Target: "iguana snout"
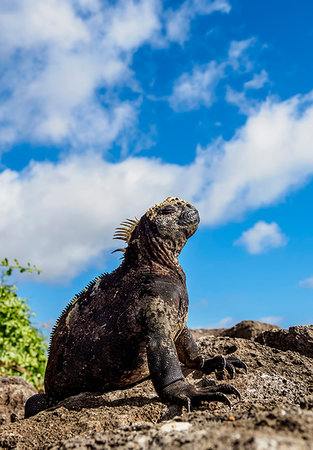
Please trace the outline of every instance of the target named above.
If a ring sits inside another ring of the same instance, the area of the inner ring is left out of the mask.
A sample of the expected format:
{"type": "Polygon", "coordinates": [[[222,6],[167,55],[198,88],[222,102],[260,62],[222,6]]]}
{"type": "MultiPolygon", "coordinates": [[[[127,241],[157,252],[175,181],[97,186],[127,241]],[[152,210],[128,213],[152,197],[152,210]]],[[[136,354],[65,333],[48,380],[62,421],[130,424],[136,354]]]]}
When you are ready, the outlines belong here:
{"type": "Polygon", "coordinates": [[[200,219],[199,214],[197,210],[193,205],[189,204],[187,204],[183,209],[179,218],[179,224],[183,225],[191,225],[196,224],[194,225],[198,226],[200,219]]]}
{"type": "Polygon", "coordinates": [[[146,216],[149,220],[156,228],[155,232],[160,235],[164,239],[169,238],[174,241],[183,236],[187,239],[194,234],[197,229],[200,219],[197,209],[191,204],[181,199],[173,197],[166,198],[166,200],[147,211],[146,216]]]}

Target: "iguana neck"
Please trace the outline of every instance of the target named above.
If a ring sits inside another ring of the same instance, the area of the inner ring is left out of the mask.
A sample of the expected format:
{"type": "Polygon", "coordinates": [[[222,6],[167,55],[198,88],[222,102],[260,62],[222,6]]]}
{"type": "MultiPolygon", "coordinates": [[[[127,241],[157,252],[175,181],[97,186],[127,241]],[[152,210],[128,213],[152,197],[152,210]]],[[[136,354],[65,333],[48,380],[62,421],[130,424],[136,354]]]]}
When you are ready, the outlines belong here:
{"type": "Polygon", "coordinates": [[[160,273],[163,272],[182,272],[184,278],[184,273],[178,261],[178,256],[185,242],[184,243],[169,239],[165,239],[155,234],[154,230],[151,230],[148,224],[144,220],[137,229],[129,244],[125,253],[124,262],[125,266],[129,266],[138,267],[138,266],[150,268],[152,272],[160,273]]]}

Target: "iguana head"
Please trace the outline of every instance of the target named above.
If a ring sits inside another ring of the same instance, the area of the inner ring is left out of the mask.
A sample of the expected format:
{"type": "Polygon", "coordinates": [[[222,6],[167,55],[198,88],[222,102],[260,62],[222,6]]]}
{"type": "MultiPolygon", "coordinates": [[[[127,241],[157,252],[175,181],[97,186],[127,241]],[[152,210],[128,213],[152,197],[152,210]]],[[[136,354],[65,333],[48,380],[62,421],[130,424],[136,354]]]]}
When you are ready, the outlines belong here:
{"type": "Polygon", "coordinates": [[[154,228],[156,233],[162,238],[175,240],[180,239],[187,241],[187,239],[193,235],[197,229],[200,220],[198,212],[194,206],[187,202],[181,199],[173,197],[169,197],[160,204],[158,204],[148,210],[144,216],[150,223],[150,226],[154,228]]]}
{"type": "Polygon", "coordinates": [[[197,209],[189,203],[176,197],[169,197],[164,201],[149,209],[140,219],[132,220],[129,219],[122,223],[115,233],[115,239],[122,239],[127,242],[128,246],[126,249],[118,249],[125,252],[125,259],[130,258],[140,260],[157,260],[162,263],[168,265],[178,264],[177,258],[188,239],[196,232],[200,219],[197,209]]]}

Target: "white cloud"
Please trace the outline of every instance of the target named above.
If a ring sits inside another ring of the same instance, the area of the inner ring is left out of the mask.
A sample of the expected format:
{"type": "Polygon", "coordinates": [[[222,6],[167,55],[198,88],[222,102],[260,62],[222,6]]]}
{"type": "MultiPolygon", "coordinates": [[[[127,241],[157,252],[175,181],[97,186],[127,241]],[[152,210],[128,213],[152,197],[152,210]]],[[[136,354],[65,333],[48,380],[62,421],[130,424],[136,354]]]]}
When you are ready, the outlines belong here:
{"type": "Polygon", "coordinates": [[[284,317],[280,316],[266,316],[258,319],[258,321],[274,325],[278,325],[280,323],[284,320],[284,317]]]}
{"type": "Polygon", "coordinates": [[[112,239],[114,229],[123,219],[144,213],[145,209],[162,200],[172,193],[177,194],[184,190],[182,173],[183,169],[178,166],[161,164],[157,161],[146,159],[131,159],[115,164],[105,162],[99,155],[89,154],[69,158],[56,164],[50,163],[33,163],[22,173],[6,170],[0,174],[0,238],[2,254],[10,258],[18,257],[22,261],[31,260],[44,270],[41,279],[69,279],[76,275],[91,261],[99,257],[103,251],[118,245],[112,239]]]}
{"type": "Polygon", "coordinates": [[[187,73],[182,74],[176,81],[174,85],[173,92],[169,99],[170,104],[173,109],[177,111],[186,111],[198,108],[202,105],[209,107],[212,103],[214,99],[214,91],[218,82],[223,75],[224,67],[223,65],[218,65],[214,60],[208,64],[194,68],[191,74],[187,73]]]}
{"type": "Polygon", "coordinates": [[[258,74],[254,74],[253,79],[248,81],[244,83],[244,88],[245,90],[250,89],[259,89],[263,87],[269,80],[268,78],[268,74],[264,69],[258,74]]]}
{"type": "Polygon", "coordinates": [[[158,15],[158,9],[159,2],[155,0],[141,0],[137,1],[132,0],[128,1],[120,1],[118,5],[114,10],[114,14],[111,18],[106,39],[108,39],[123,50],[131,50],[140,46],[147,41],[159,30],[161,26],[158,15]]]}
{"type": "Polygon", "coordinates": [[[138,102],[120,101],[112,92],[112,88],[118,89],[122,85],[135,86],[134,75],[130,69],[133,53],[142,45],[148,42],[153,43],[161,27],[159,5],[159,0],[120,0],[113,5],[103,4],[95,0],[15,0],[2,2],[0,8],[0,37],[1,41],[0,58],[7,69],[1,74],[0,95],[1,99],[0,112],[0,145],[6,148],[18,141],[39,142],[59,144],[68,142],[77,147],[100,147],[104,149],[117,139],[120,134],[125,128],[132,127],[136,122],[138,102]],[[101,88],[103,93],[100,97],[96,92],[101,88]]]}
{"type": "MultiPolygon", "coordinates": [[[[21,261],[30,260],[45,270],[42,277],[54,280],[72,277],[113,247],[112,235],[114,229],[123,218],[138,216],[155,203],[161,201],[169,195],[177,195],[194,203],[199,209],[202,224],[213,225],[239,218],[248,211],[276,203],[292,190],[300,187],[309,180],[313,173],[313,115],[313,93],[306,96],[297,96],[281,103],[268,99],[235,135],[230,141],[218,140],[204,150],[200,148],[194,161],[190,165],[181,166],[147,158],[130,158],[115,164],[106,162],[98,155],[81,153],[56,163],[33,163],[21,173],[5,169],[0,175],[0,247],[3,254],[11,258],[16,257],[21,261]]],[[[249,231],[244,240],[252,251],[259,252],[265,247],[281,245],[285,242],[276,224],[262,224],[249,231]]]]}
{"type": "MultiPolygon", "coordinates": [[[[232,41],[229,50],[227,60],[219,64],[215,61],[199,66],[194,66],[192,72],[184,73],[175,81],[172,94],[168,99],[172,108],[177,111],[187,111],[199,108],[202,104],[209,108],[215,99],[214,96],[216,86],[225,75],[225,69],[230,66],[235,70],[238,70],[242,64],[248,72],[252,66],[245,51],[254,43],[255,38],[253,38],[241,41],[232,41]]],[[[257,105],[257,100],[246,98],[246,91],[249,89],[257,89],[262,87],[268,80],[266,71],[262,70],[260,74],[254,75],[253,79],[245,83],[243,92],[239,92],[227,85],[226,91],[225,100],[239,107],[241,113],[248,115],[253,113],[257,105]]],[[[180,10],[180,13],[175,13],[173,20],[169,25],[172,33],[181,33],[181,30],[187,30],[187,24],[185,17],[187,10],[184,3],[180,10]]],[[[181,36],[185,36],[185,31],[181,36]]]]}
{"type": "Polygon", "coordinates": [[[225,100],[230,103],[238,107],[240,112],[241,113],[248,116],[256,112],[256,110],[259,106],[259,104],[257,100],[251,98],[247,98],[246,95],[245,91],[237,91],[233,89],[229,86],[227,86],[226,91],[225,100]]]}
{"type": "Polygon", "coordinates": [[[309,288],[313,288],[313,277],[312,277],[302,280],[299,281],[299,285],[300,287],[309,288]]]}
{"type": "Polygon", "coordinates": [[[231,6],[227,0],[187,0],[176,10],[167,12],[166,30],[167,34],[167,38],[171,41],[183,44],[188,38],[190,27],[190,22],[197,14],[202,15],[207,15],[217,11],[227,13],[231,10],[231,6]]]}
{"type": "Polygon", "coordinates": [[[232,41],[228,53],[228,61],[230,65],[232,65],[235,70],[239,69],[242,64],[245,68],[247,70],[251,68],[251,64],[246,54],[246,50],[255,42],[255,38],[253,37],[248,39],[240,41],[232,41]]]}
{"type": "Polygon", "coordinates": [[[1,3],[0,12],[1,54],[3,56],[9,56],[18,49],[25,50],[39,49],[46,44],[50,45],[54,44],[60,49],[70,49],[78,43],[88,41],[89,35],[88,30],[80,17],[76,15],[69,1],[55,0],[49,0],[42,2],[39,0],[5,0],[1,3]]]}
{"type": "Polygon", "coordinates": [[[259,105],[258,111],[248,118],[245,125],[240,129],[230,141],[218,140],[213,144],[204,149],[198,151],[197,167],[207,166],[207,170],[202,172],[202,188],[198,205],[201,211],[203,220],[212,224],[238,217],[244,212],[277,202],[293,189],[298,188],[309,180],[313,173],[313,154],[311,142],[313,142],[313,92],[305,96],[296,96],[282,102],[270,99],[259,105]]]}
{"type": "Polygon", "coordinates": [[[263,88],[264,84],[268,82],[268,76],[267,71],[263,70],[258,74],[254,74],[253,78],[244,84],[243,91],[239,91],[235,90],[229,86],[227,86],[225,100],[230,103],[238,106],[240,113],[248,116],[256,112],[259,105],[258,100],[246,96],[249,89],[258,89],[263,88]]]}
{"type": "Polygon", "coordinates": [[[183,44],[188,38],[190,27],[190,23],[192,18],[190,13],[190,9],[186,1],[178,10],[174,11],[170,11],[168,14],[166,26],[167,37],[170,41],[177,42],[183,44]]]}
{"type": "Polygon", "coordinates": [[[235,325],[236,322],[234,318],[229,316],[230,317],[226,317],[219,320],[218,322],[212,323],[206,326],[207,329],[227,328],[229,328],[235,325]]]}
{"type": "Polygon", "coordinates": [[[200,14],[210,14],[216,11],[224,12],[225,13],[229,13],[231,9],[231,7],[230,3],[226,0],[191,0],[191,4],[192,4],[196,12],[200,14]]]}
{"type": "Polygon", "coordinates": [[[279,227],[276,222],[268,223],[262,221],[258,221],[253,227],[246,231],[242,233],[241,237],[233,243],[234,245],[243,246],[251,254],[258,254],[263,253],[267,251],[272,248],[275,248],[283,246],[287,244],[287,240],[286,236],[282,233],[279,227]]]}
{"type": "Polygon", "coordinates": [[[192,307],[195,308],[206,308],[210,305],[209,304],[208,300],[204,299],[201,300],[195,303],[193,303],[192,307]]]}
{"type": "Polygon", "coordinates": [[[80,149],[88,147],[104,150],[119,139],[125,130],[132,130],[136,123],[140,100],[135,75],[130,68],[133,55],[142,45],[149,44],[158,47],[167,44],[169,40],[181,40],[179,36],[197,15],[209,14],[215,11],[228,12],[231,8],[226,0],[188,0],[176,11],[163,11],[161,0],[118,0],[114,2],[102,2],[98,0],[3,0],[0,5],[0,60],[7,69],[0,74],[0,150],[6,150],[16,143],[25,141],[38,144],[70,145],[80,149]],[[138,95],[138,101],[123,101],[118,98],[120,87],[131,87],[138,95]],[[165,24],[168,36],[163,36],[165,24]]]}

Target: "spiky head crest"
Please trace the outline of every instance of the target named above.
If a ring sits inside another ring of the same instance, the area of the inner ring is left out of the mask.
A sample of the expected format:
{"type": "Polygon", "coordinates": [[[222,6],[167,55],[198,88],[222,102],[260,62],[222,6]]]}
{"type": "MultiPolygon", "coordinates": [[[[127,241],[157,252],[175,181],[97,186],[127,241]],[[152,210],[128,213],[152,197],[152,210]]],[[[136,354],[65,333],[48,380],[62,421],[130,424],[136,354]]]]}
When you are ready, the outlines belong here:
{"type": "MultiPolygon", "coordinates": [[[[160,212],[161,211],[166,211],[167,207],[171,211],[173,210],[170,208],[192,206],[187,202],[177,197],[169,197],[161,203],[155,205],[147,210],[141,219],[145,218],[154,221],[160,212]]],[[[133,233],[137,226],[141,220],[140,220],[135,217],[135,219],[127,219],[122,222],[116,229],[113,239],[119,239],[124,241],[129,244],[133,233]]],[[[119,248],[112,253],[119,251],[125,253],[127,248],[119,248]]]]}
{"type": "MultiPolygon", "coordinates": [[[[113,239],[123,240],[124,241],[128,244],[131,238],[131,236],[139,221],[139,219],[135,217],[135,219],[125,219],[125,220],[121,222],[120,226],[116,228],[113,239]]],[[[121,248],[113,251],[112,253],[114,253],[118,251],[122,251],[124,253],[126,250],[126,248],[121,248]]]]}

